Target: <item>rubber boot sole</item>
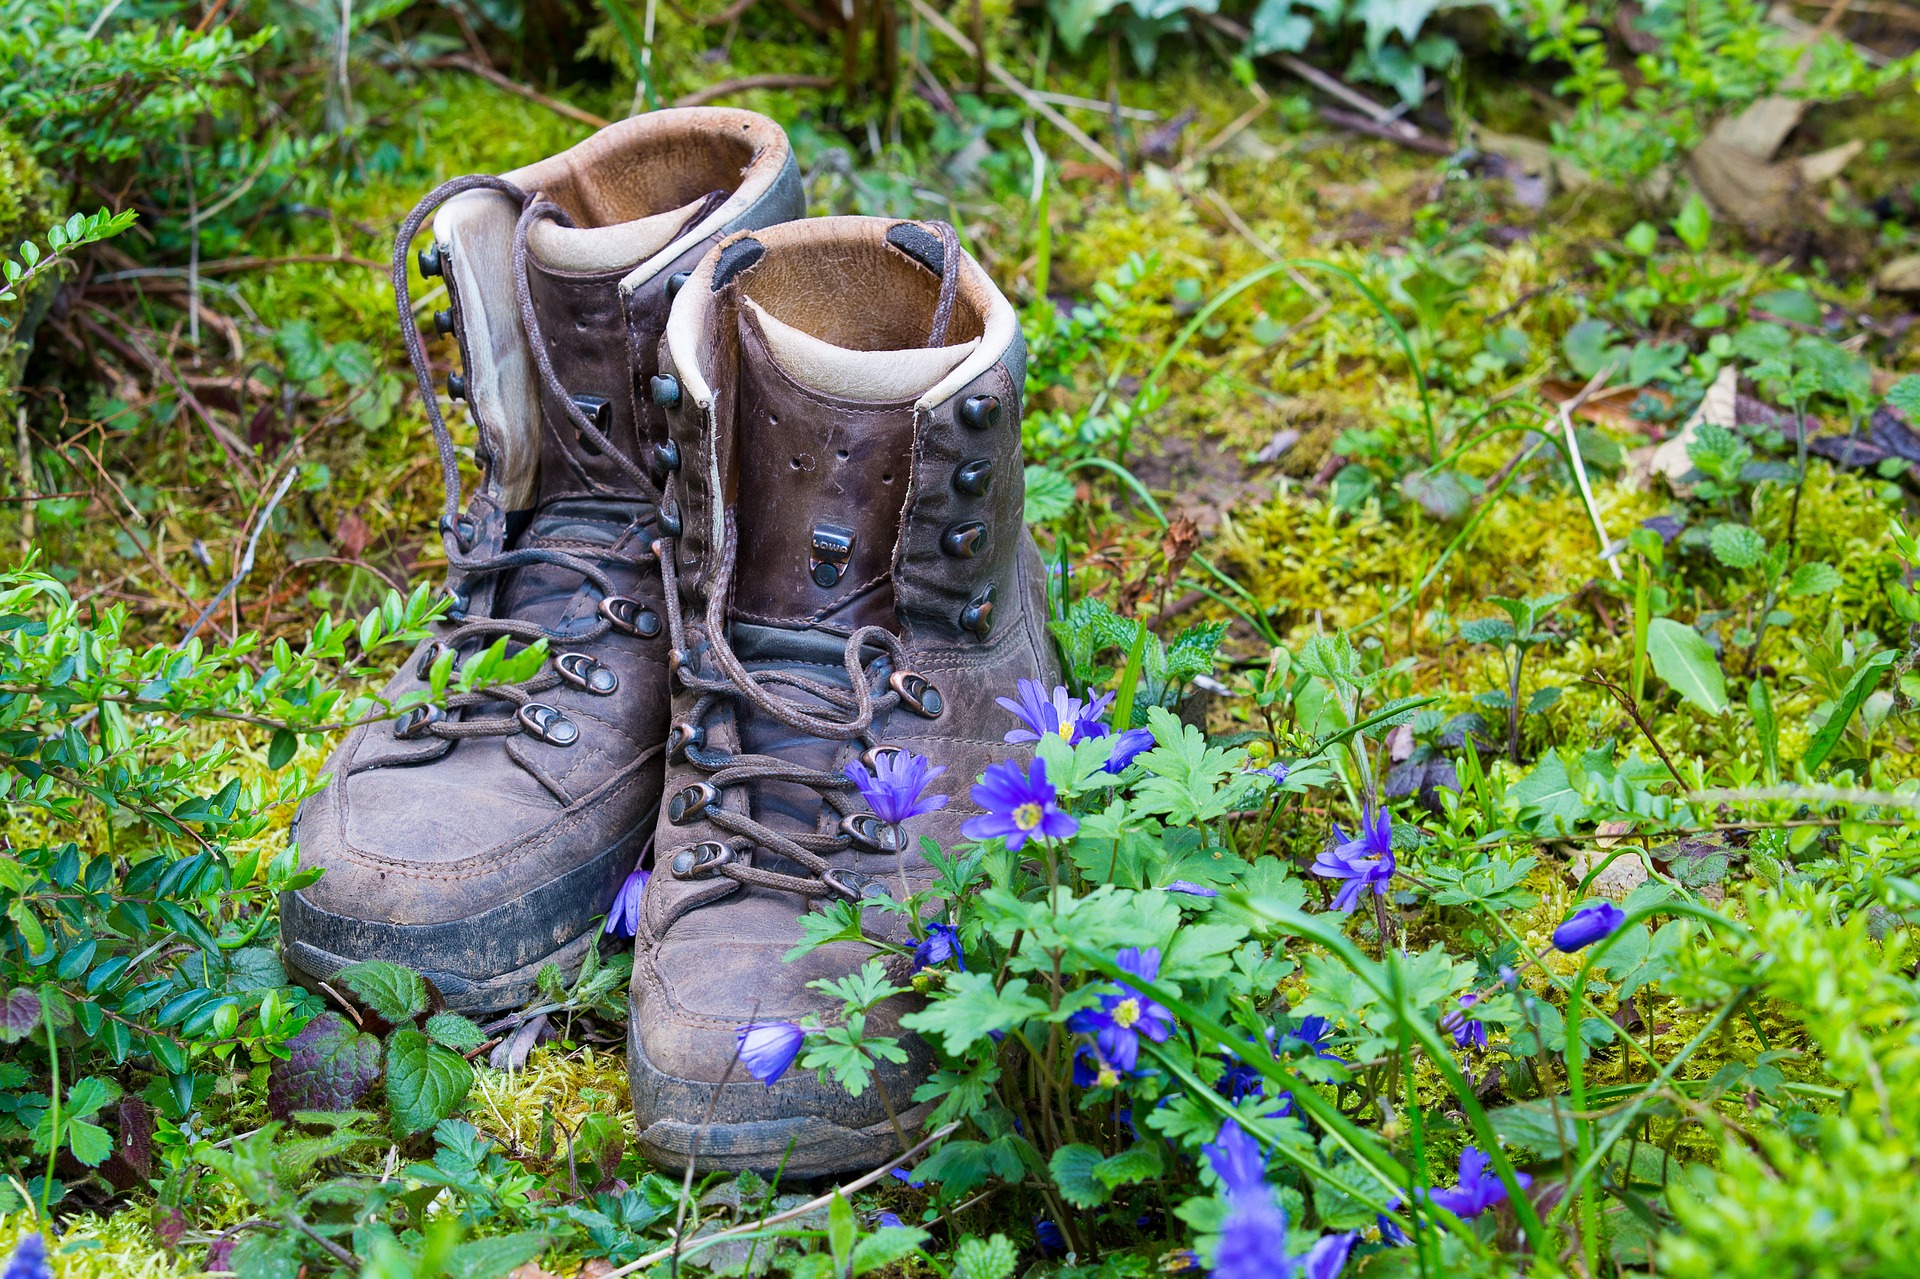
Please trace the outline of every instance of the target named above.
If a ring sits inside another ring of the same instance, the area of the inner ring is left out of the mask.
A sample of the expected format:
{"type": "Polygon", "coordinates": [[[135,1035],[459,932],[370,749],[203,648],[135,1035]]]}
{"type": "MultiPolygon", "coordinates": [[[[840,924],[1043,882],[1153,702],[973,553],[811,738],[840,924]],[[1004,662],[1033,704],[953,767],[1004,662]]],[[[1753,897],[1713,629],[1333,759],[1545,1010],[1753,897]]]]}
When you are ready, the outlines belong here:
{"type": "MultiPolygon", "coordinates": [[[[779,1172],[783,1182],[868,1171],[890,1161],[901,1153],[900,1139],[893,1123],[885,1120],[863,1128],[848,1127],[817,1116],[789,1116],[730,1123],[703,1123],[698,1114],[653,1120],[638,1133],[640,1151],[652,1165],[681,1172],[692,1162],[700,1173],[751,1171],[767,1177],[779,1172]]],[[[657,1070],[648,1059],[631,1025],[628,1037],[628,1067],[637,1125],[643,1099],[670,1089],[676,1093],[704,1088],[711,1095],[714,1085],[671,1077],[657,1070]]],[[[911,1143],[935,1104],[927,1101],[899,1114],[899,1128],[911,1143]]]]}

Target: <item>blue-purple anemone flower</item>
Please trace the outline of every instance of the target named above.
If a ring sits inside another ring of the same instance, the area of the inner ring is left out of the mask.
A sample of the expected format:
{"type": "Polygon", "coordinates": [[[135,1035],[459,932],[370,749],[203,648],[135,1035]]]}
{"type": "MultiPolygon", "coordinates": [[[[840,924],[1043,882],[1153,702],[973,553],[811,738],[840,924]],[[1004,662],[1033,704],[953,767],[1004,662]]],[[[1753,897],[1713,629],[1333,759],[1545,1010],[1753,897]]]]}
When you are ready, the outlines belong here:
{"type": "Polygon", "coordinates": [[[755,1023],[740,1027],[736,1033],[738,1058],[753,1077],[770,1087],[781,1077],[792,1064],[803,1046],[806,1030],[795,1023],[783,1022],[755,1023]]]}
{"type": "Polygon", "coordinates": [[[1345,881],[1335,900],[1334,907],[1344,913],[1352,911],[1367,892],[1385,895],[1396,868],[1396,860],[1392,847],[1390,818],[1386,810],[1369,807],[1363,811],[1362,825],[1358,834],[1350,838],[1336,825],[1334,834],[1342,842],[1320,854],[1311,869],[1318,876],[1345,881]]]}
{"type": "Polygon", "coordinates": [[[625,879],[608,911],[604,927],[605,934],[622,937],[634,937],[637,931],[643,892],[650,877],[650,872],[636,867],[625,879]]]}
{"type": "Polygon", "coordinates": [[[1114,700],[1115,694],[1105,693],[1089,701],[1073,697],[1065,686],[1056,686],[1050,693],[1040,681],[1022,678],[1017,685],[1018,700],[1002,697],[996,701],[1020,720],[1024,727],[1008,731],[1002,740],[1011,744],[1037,741],[1047,736],[1056,736],[1070,745],[1088,738],[1107,736],[1108,729],[1101,716],[1114,700]]]}
{"type": "Polygon", "coordinates": [[[928,759],[912,752],[888,750],[877,754],[872,774],[859,762],[849,763],[844,770],[880,821],[895,826],[945,807],[951,797],[941,794],[928,795],[924,792],[933,779],[945,771],[944,766],[932,765],[928,759]]]}
{"type": "Polygon", "coordinates": [[[927,925],[927,936],[915,948],[912,968],[913,972],[952,960],[960,971],[966,971],[965,960],[957,929],[949,924],[934,922],[927,925]]]}
{"type": "MultiPolygon", "coordinates": [[[[1434,1204],[1463,1219],[1476,1216],[1508,1198],[1508,1191],[1504,1182],[1492,1171],[1490,1158],[1476,1147],[1467,1146],[1459,1157],[1457,1185],[1451,1188],[1429,1191],[1429,1197],[1434,1204]]],[[[1527,1174],[1515,1172],[1515,1180],[1523,1189],[1531,1184],[1531,1179],[1527,1174]]]]}
{"type": "Polygon", "coordinates": [[[1012,760],[989,766],[971,792],[974,802],[988,811],[963,823],[962,833],[969,838],[982,841],[997,837],[1004,838],[1009,851],[1018,851],[1031,837],[1049,840],[1070,838],[1079,830],[1077,820],[1056,806],[1056,788],[1048,781],[1045,760],[1035,757],[1026,773],[1012,760]]]}
{"type": "MultiPolygon", "coordinates": [[[[1103,995],[1098,1006],[1077,1011],[1068,1021],[1070,1031],[1093,1034],[1102,1057],[1123,1073],[1131,1074],[1136,1068],[1141,1036],[1160,1044],[1166,1041],[1175,1023],[1169,1011],[1127,983],[1118,983],[1115,992],[1103,995]]],[[[1126,948],[1115,954],[1114,961],[1118,968],[1144,981],[1153,982],[1158,976],[1161,954],[1158,948],[1126,948]]]]}
{"type": "Polygon", "coordinates": [[[1124,730],[1113,737],[1107,760],[1101,770],[1107,773],[1118,775],[1126,770],[1138,756],[1155,747],[1157,743],[1151,730],[1142,728],[1124,730]]]}
{"type": "Polygon", "coordinates": [[[1621,927],[1625,920],[1624,912],[1611,902],[1600,902],[1580,908],[1556,929],[1551,938],[1554,947],[1565,953],[1574,953],[1610,935],[1621,927]]]}

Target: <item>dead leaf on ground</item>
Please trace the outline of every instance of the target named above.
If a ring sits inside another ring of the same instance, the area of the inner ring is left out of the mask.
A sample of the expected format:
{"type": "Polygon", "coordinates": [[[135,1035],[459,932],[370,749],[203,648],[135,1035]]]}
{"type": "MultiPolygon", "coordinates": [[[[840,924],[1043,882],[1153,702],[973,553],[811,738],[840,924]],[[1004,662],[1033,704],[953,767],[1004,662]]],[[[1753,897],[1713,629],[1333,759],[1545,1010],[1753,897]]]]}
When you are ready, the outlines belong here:
{"type": "Polygon", "coordinates": [[[1689,170],[1702,195],[1721,216],[1750,227],[1770,229],[1794,224],[1807,211],[1809,192],[1837,177],[1866,144],[1860,138],[1812,155],[1778,162],[1773,157],[1804,115],[1808,102],[1771,95],[1757,100],[1740,113],[1717,121],[1689,158],[1689,170]]]}
{"type": "Polygon", "coordinates": [[[1875,286],[1878,291],[1885,293],[1920,294],[1920,253],[1894,259],[1882,267],[1876,277],[1875,286]]]}

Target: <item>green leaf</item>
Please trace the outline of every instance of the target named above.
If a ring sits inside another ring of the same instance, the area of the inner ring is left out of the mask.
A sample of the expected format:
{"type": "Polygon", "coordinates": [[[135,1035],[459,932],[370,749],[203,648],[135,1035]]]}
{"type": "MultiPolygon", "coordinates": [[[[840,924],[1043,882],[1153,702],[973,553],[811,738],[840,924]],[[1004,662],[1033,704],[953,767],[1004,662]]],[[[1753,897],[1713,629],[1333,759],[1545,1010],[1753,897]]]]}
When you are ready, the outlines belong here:
{"type": "Polygon", "coordinates": [[[425,981],[419,974],[402,966],[382,961],[363,961],[343,967],[337,975],[368,1008],[391,1024],[398,1025],[408,1022],[427,1010],[429,1001],[425,981]]]}
{"type": "Polygon", "coordinates": [[[891,1265],[917,1252],[929,1237],[928,1232],[918,1227],[885,1227],[859,1240],[853,1251],[852,1260],[852,1273],[856,1276],[891,1265]]]}
{"type": "Polygon", "coordinates": [[[1018,1265],[1019,1255],[1014,1245],[1005,1235],[997,1233],[985,1241],[969,1235],[954,1249],[955,1279],[1010,1279],[1018,1265]]]}
{"type": "Polygon", "coordinates": [[[293,733],[285,728],[275,730],[270,740],[267,761],[268,768],[275,770],[282,768],[292,760],[298,749],[298,737],[293,733]]]}
{"type": "Polygon", "coordinates": [[[1711,211],[1705,200],[1696,192],[1690,195],[1677,218],[1671,224],[1675,232],[1686,246],[1696,253],[1705,249],[1710,239],[1712,226],[1711,211]]]}
{"type": "Polygon", "coordinates": [[[843,1267],[850,1265],[854,1245],[858,1230],[852,1208],[844,1196],[835,1191],[829,1202],[828,1225],[827,1233],[830,1250],[836,1261],[843,1267]]]}
{"type": "Polygon", "coordinates": [[[507,1279],[515,1269],[539,1258],[549,1245],[547,1236],[538,1232],[523,1232],[508,1235],[471,1240],[454,1247],[446,1260],[446,1273],[450,1279],[507,1279]]]}
{"type": "Polygon", "coordinates": [[[403,1136],[428,1130],[455,1112],[467,1094],[475,1078],[472,1068],[460,1055],[430,1042],[422,1032],[408,1027],[394,1031],[388,1042],[386,1090],[395,1131],[403,1136]]]}
{"type": "Polygon", "coordinates": [[[1767,544],[1763,536],[1748,526],[1730,522],[1722,522],[1713,527],[1709,536],[1711,548],[1716,558],[1729,567],[1745,570],[1758,564],[1766,554],[1767,544]]]}
{"type": "Polygon", "coordinates": [[[1658,229],[1650,222],[1640,221],[1625,236],[1622,242],[1628,250],[1642,257],[1650,256],[1658,245],[1658,229]]]}
{"type": "Polygon", "coordinates": [[[1030,464],[1025,469],[1024,519],[1028,524],[1045,523],[1060,518],[1071,510],[1075,499],[1075,491],[1072,481],[1064,474],[1039,464],[1030,464]]]}
{"type": "Polygon", "coordinates": [[[1895,384],[1889,391],[1885,403],[1905,416],[1910,424],[1920,425],[1920,375],[1908,375],[1895,384]]]}
{"type": "Polygon", "coordinates": [[[1263,0],[1251,18],[1246,56],[1257,57],[1276,52],[1297,53],[1305,49],[1313,34],[1313,23],[1309,16],[1292,12],[1291,0],[1263,0]]]}
{"type": "Polygon", "coordinates": [[[1898,655],[1897,650],[1887,649],[1875,654],[1866,660],[1854,674],[1827,719],[1810,742],[1801,761],[1809,773],[1818,770],[1838,744],[1849,722],[1898,655]]]}
{"type": "Polygon", "coordinates": [[[1670,618],[1654,618],[1648,624],[1647,651],[1655,672],[1686,701],[1711,715],[1724,714],[1728,705],[1724,677],[1718,661],[1707,641],[1691,627],[1670,618]]]}
{"type": "Polygon", "coordinates": [[[1789,598],[1799,598],[1830,594],[1839,589],[1844,581],[1838,570],[1828,563],[1816,561],[1800,565],[1793,573],[1785,592],[1789,598]]]}
{"type": "Polygon", "coordinates": [[[1096,1177],[1095,1170],[1102,1161],[1101,1153],[1094,1147],[1076,1142],[1056,1150],[1048,1166],[1065,1202],[1071,1206],[1082,1209],[1092,1209],[1104,1204],[1110,1196],[1110,1189],[1096,1177]]]}
{"type": "Polygon", "coordinates": [[[1012,978],[996,992],[991,973],[954,973],[948,978],[943,995],[934,999],[925,1010],[902,1016],[901,1024],[911,1030],[944,1038],[948,1052],[957,1057],[973,1044],[988,1037],[991,1032],[1008,1030],[1049,1011],[1048,1003],[1027,993],[1029,982],[1024,978],[1012,978]]]}
{"type": "Polygon", "coordinates": [[[1102,1160],[1091,1169],[1092,1176],[1110,1190],[1126,1185],[1148,1181],[1159,1175],[1162,1170],[1161,1158],[1153,1147],[1141,1145],[1102,1160]]]}
{"type": "Polygon", "coordinates": [[[75,1119],[67,1123],[67,1137],[69,1149],[79,1162],[90,1167],[98,1166],[111,1156],[113,1149],[113,1138],[104,1128],[82,1120],[75,1119]]]}
{"type": "Polygon", "coordinates": [[[1517,805],[1516,814],[1519,821],[1531,830],[1544,834],[1565,834],[1587,814],[1588,805],[1582,793],[1572,785],[1566,765],[1556,751],[1548,750],[1530,774],[1507,791],[1517,805]]]}
{"type": "Polygon", "coordinates": [[[476,1024],[464,1016],[450,1012],[443,1012],[430,1017],[424,1024],[424,1032],[436,1043],[453,1050],[463,1053],[479,1047],[486,1042],[486,1036],[476,1024]]]}

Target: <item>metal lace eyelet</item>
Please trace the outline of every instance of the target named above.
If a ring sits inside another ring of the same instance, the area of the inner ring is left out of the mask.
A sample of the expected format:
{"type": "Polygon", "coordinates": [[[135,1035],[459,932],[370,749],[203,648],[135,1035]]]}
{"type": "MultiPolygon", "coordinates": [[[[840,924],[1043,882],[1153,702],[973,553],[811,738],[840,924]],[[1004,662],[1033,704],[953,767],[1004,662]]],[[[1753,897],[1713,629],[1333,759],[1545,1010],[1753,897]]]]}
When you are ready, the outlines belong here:
{"type": "Polygon", "coordinates": [[[733,846],[713,841],[705,841],[681,850],[673,858],[670,864],[671,873],[676,879],[690,880],[710,877],[723,866],[733,864],[739,857],[733,846]]]}
{"type": "Polygon", "coordinates": [[[996,585],[989,583],[971,599],[958,616],[958,626],[985,640],[990,634],[993,623],[993,613],[997,592],[996,585]]]}
{"type": "Polygon", "coordinates": [[[689,749],[697,749],[703,747],[705,743],[704,728],[691,722],[682,721],[673,724],[668,735],[666,748],[668,759],[676,761],[684,758],[689,749]]]}
{"type": "Polygon", "coordinates": [[[393,735],[399,740],[414,740],[424,735],[431,725],[443,721],[447,714],[439,707],[428,703],[410,708],[393,721],[393,735]]]}
{"type": "Polygon", "coordinates": [[[453,621],[464,621],[468,616],[470,605],[469,591],[448,586],[443,593],[448,602],[448,607],[444,615],[445,619],[453,621]]]}
{"type": "Polygon", "coordinates": [[[843,869],[832,869],[821,874],[820,878],[832,890],[846,900],[857,902],[867,898],[881,898],[891,896],[887,883],[881,878],[843,869]]]}
{"type": "Polygon", "coordinates": [[[938,718],[944,710],[944,699],[939,689],[923,677],[911,671],[899,671],[891,674],[888,679],[889,688],[899,695],[903,705],[914,713],[928,719],[938,718]]]}
{"type": "Polygon", "coordinates": [[[720,795],[717,788],[705,781],[689,785],[678,792],[668,801],[668,820],[675,825],[687,825],[706,816],[708,809],[719,801],[720,795]]]}
{"type": "Polygon", "coordinates": [[[606,696],[617,691],[619,684],[618,676],[611,668],[584,653],[568,652],[560,655],[555,661],[556,671],[566,683],[595,695],[606,696]]]}
{"type": "Polygon", "coordinates": [[[438,525],[444,534],[451,534],[463,554],[471,550],[478,536],[478,522],[471,515],[463,513],[457,516],[442,515],[438,525]]]}
{"type": "Polygon", "coordinates": [[[579,740],[580,729],[557,709],[547,704],[535,702],[520,707],[517,717],[525,732],[537,739],[559,747],[570,747],[579,740]]]}
{"type": "Polygon", "coordinates": [[[662,535],[668,538],[678,538],[683,530],[683,522],[677,505],[670,501],[663,504],[657,512],[656,524],[662,535]]]}
{"type": "Polygon", "coordinates": [[[871,773],[877,773],[881,756],[900,756],[908,753],[902,748],[880,744],[876,744],[861,752],[859,759],[871,773]]]}
{"type": "Polygon", "coordinates": [[[415,665],[415,677],[425,682],[430,679],[432,669],[449,646],[437,640],[431,642],[421,650],[415,665]]]}
{"type": "Polygon", "coordinates": [[[622,596],[609,596],[602,599],[598,606],[599,613],[613,628],[626,634],[647,638],[657,636],[661,630],[661,620],[657,613],[637,600],[622,596]]]}
{"type": "Polygon", "coordinates": [[[858,846],[868,851],[892,854],[900,851],[896,830],[893,826],[882,822],[873,813],[858,813],[844,816],[839,823],[841,832],[847,836],[858,846]]]}

